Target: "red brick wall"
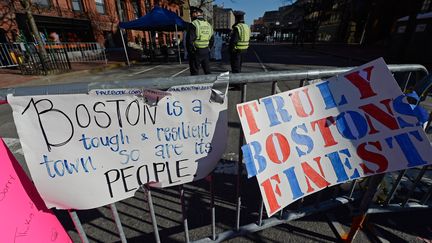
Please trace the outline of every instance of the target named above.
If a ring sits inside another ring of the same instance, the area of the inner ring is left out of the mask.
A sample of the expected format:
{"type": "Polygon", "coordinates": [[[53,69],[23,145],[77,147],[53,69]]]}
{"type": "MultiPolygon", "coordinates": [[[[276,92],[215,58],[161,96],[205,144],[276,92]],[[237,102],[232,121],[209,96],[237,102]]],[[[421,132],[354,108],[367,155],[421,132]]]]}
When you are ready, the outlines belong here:
{"type": "MultiPolygon", "coordinates": [[[[55,17],[88,20],[91,22],[91,26],[95,40],[103,45],[105,41],[104,32],[109,32],[116,33],[118,29],[118,23],[119,21],[116,6],[116,0],[105,0],[105,14],[103,15],[97,13],[95,0],[82,0],[83,12],[74,12],[72,9],[72,5],[71,0],[50,0],[51,4],[49,8],[32,6],[32,11],[34,15],[48,16],[55,17]]],[[[10,40],[12,40],[12,32],[18,30],[15,13],[24,13],[24,10],[18,0],[10,0],[10,4],[0,0],[0,27],[6,31],[10,40]]],[[[150,0],[151,4],[151,7],[157,4],[174,12],[178,13],[180,12],[178,4],[170,4],[168,0],[150,0]]],[[[128,30],[128,40],[131,42],[135,42],[139,37],[146,38],[148,44],[149,34],[142,31],[128,30]]],[[[133,19],[133,8],[131,2],[133,0],[125,0],[126,6],[125,14],[128,21],[133,19]]],[[[173,35],[168,33],[158,33],[164,39],[164,43],[166,43],[166,38],[172,38],[173,35]]],[[[144,4],[144,0],[140,0],[141,12],[145,15],[144,4]]]]}
{"type": "Polygon", "coordinates": [[[15,21],[15,12],[13,6],[14,5],[9,4],[5,1],[0,1],[0,28],[2,28],[5,32],[6,30],[7,37],[9,41],[13,41],[13,32],[18,32],[18,27],[16,22],[15,21]]]}

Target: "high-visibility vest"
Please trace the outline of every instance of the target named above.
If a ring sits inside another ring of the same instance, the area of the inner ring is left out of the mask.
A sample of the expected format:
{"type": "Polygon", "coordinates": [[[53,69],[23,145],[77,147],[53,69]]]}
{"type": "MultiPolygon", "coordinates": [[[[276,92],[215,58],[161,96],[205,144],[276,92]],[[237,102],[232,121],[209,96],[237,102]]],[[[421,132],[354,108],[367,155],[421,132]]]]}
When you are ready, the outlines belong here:
{"type": "Polygon", "coordinates": [[[240,50],[244,50],[248,49],[250,37],[250,30],[249,26],[243,23],[240,23],[234,26],[234,28],[236,28],[239,34],[239,39],[235,46],[235,49],[240,50]]]}
{"type": "Polygon", "coordinates": [[[195,27],[196,31],[196,38],[194,42],[194,46],[197,48],[206,48],[209,46],[209,42],[213,34],[212,26],[206,21],[204,20],[197,19],[192,22],[192,23],[195,27]]]}

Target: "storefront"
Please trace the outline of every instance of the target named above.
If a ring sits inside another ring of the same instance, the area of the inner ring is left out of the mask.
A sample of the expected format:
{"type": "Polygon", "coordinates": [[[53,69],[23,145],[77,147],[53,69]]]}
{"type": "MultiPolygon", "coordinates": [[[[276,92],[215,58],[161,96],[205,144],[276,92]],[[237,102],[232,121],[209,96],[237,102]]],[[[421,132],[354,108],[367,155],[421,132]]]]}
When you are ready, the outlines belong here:
{"type": "MultiPolygon", "coordinates": [[[[49,40],[50,36],[52,36],[52,33],[57,33],[61,42],[94,42],[95,40],[92,30],[90,21],[84,19],[68,18],[54,17],[37,15],[33,15],[37,26],[42,35],[49,40]]],[[[33,38],[30,33],[31,33],[29,25],[27,23],[27,19],[25,14],[16,13],[16,18],[17,22],[20,30],[23,31],[27,41],[33,41],[33,38]]]]}

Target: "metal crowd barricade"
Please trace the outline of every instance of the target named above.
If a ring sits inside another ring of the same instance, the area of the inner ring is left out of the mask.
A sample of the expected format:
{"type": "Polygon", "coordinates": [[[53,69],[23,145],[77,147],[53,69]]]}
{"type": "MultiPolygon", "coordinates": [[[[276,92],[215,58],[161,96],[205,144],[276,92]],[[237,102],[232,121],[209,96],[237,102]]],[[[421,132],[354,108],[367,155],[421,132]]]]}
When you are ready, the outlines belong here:
{"type": "Polygon", "coordinates": [[[62,50],[66,53],[70,63],[83,62],[102,62],[107,63],[107,60],[105,50],[99,43],[95,42],[63,42],[59,43],[47,43],[46,46],[47,49],[56,50],[62,50]]]}
{"type": "Polygon", "coordinates": [[[26,43],[20,42],[18,43],[0,43],[0,68],[6,68],[17,67],[21,70],[22,74],[46,74],[58,71],[62,71],[71,69],[71,63],[103,63],[107,64],[107,59],[105,51],[105,48],[96,42],[74,42],[56,43],[48,42],[44,44],[47,54],[47,59],[43,62],[37,44],[30,42],[26,43]]]}
{"type": "MultiPolygon", "coordinates": [[[[412,169],[399,172],[389,191],[385,193],[382,201],[373,199],[382,184],[383,179],[391,173],[378,175],[340,185],[333,186],[311,195],[285,208],[279,215],[264,219],[263,201],[259,203],[256,214],[257,218],[251,220],[250,214],[246,217],[242,211],[247,210],[242,203],[242,198],[251,191],[242,189],[242,181],[245,177],[242,161],[241,147],[244,142],[240,127],[239,137],[238,158],[236,162],[235,185],[235,215],[223,215],[223,217],[234,217],[232,229],[227,229],[217,234],[217,209],[215,197],[216,193],[215,182],[218,176],[214,173],[207,178],[209,191],[202,195],[208,205],[209,211],[207,215],[211,219],[207,221],[211,228],[209,232],[200,235],[201,239],[192,239],[198,242],[218,242],[253,233],[310,215],[320,212],[327,212],[331,209],[357,201],[361,202],[359,207],[353,213],[353,222],[350,232],[343,232],[337,222],[331,220],[330,227],[334,228],[341,240],[350,241],[355,237],[360,225],[364,223],[366,214],[391,212],[431,208],[429,202],[432,192],[432,186],[421,184],[422,179],[427,172],[427,166],[419,169],[412,169]],[[407,176],[414,177],[412,183],[408,185],[407,189],[402,195],[396,196],[403,180],[407,176]],[[420,185],[424,191],[420,198],[412,197],[415,191],[420,185]],[[340,189],[346,185],[350,186],[348,190],[340,189]],[[248,222],[244,222],[241,218],[248,218],[248,222]],[[419,171],[413,174],[407,171],[419,171]]],[[[208,83],[216,80],[216,75],[208,75],[204,76],[179,77],[171,78],[157,78],[145,80],[133,80],[126,82],[76,83],[45,86],[12,88],[0,90],[0,100],[5,100],[7,94],[24,95],[61,94],[86,93],[91,89],[125,88],[141,87],[156,89],[166,89],[174,85],[208,83]]],[[[329,78],[347,71],[353,68],[334,68],[332,69],[292,71],[280,71],[261,73],[245,73],[230,75],[230,84],[231,90],[241,90],[240,102],[246,101],[248,85],[260,83],[272,84],[269,95],[281,91],[277,83],[290,81],[295,82],[300,81],[299,87],[309,80],[329,78]]],[[[431,86],[432,80],[431,76],[422,80],[425,83],[411,85],[414,78],[417,80],[427,75],[427,71],[422,65],[388,65],[395,76],[406,78],[403,80],[399,79],[399,84],[406,89],[412,88],[417,90],[420,96],[425,97],[431,86]]],[[[165,191],[173,194],[171,188],[165,189],[156,189],[143,185],[144,193],[148,206],[155,242],[161,242],[152,191],[161,192],[165,191]]],[[[189,225],[186,211],[187,211],[186,185],[179,187],[178,199],[180,203],[185,243],[190,241],[189,225]]],[[[88,238],[75,211],[68,211],[82,242],[89,242],[88,238]]],[[[113,203],[110,207],[122,243],[127,241],[116,206],[113,203]]],[[[329,213],[329,219],[333,219],[329,213]]]]}
{"type": "Polygon", "coordinates": [[[15,67],[19,65],[19,64],[22,60],[20,59],[22,55],[21,54],[23,50],[21,45],[19,44],[21,43],[0,43],[0,68],[15,67]]]}
{"type": "Polygon", "coordinates": [[[45,45],[47,54],[46,58],[43,61],[38,45],[34,43],[18,42],[20,43],[0,43],[0,68],[5,68],[18,67],[22,74],[38,75],[43,74],[47,74],[71,69],[70,63],[64,50],[54,48],[50,48],[50,44],[45,45]]]}

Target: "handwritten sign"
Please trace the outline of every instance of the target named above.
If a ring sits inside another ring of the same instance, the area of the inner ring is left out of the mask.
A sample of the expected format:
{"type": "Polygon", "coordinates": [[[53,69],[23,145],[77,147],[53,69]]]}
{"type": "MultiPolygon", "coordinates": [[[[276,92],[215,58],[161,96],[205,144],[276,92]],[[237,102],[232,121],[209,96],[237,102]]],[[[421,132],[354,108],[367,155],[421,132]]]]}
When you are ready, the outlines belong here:
{"type": "Polygon", "coordinates": [[[432,149],[416,115],[397,85],[383,60],[378,59],[356,69],[325,81],[257,100],[237,105],[237,109],[248,145],[242,147],[248,177],[256,176],[268,215],[272,215],[287,205],[299,199],[329,186],[366,176],[430,164],[432,160],[432,149]]]}
{"type": "Polygon", "coordinates": [[[68,242],[72,242],[63,227],[57,219],[45,206],[33,185],[17,161],[1,139],[0,140],[0,214],[1,215],[0,222],[1,233],[0,236],[0,242],[58,242],[63,243],[68,242]]]}
{"type": "Polygon", "coordinates": [[[93,92],[94,94],[31,96],[23,97],[9,96],[8,100],[13,109],[13,115],[28,166],[37,188],[48,207],[83,209],[93,208],[131,197],[140,186],[148,183],[153,186],[162,187],[177,185],[203,178],[213,170],[225,149],[227,130],[226,99],[221,103],[210,101],[212,84],[188,86],[176,86],[165,92],[148,90],[141,92],[117,92],[113,90],[106,92],[93,92]]]}

